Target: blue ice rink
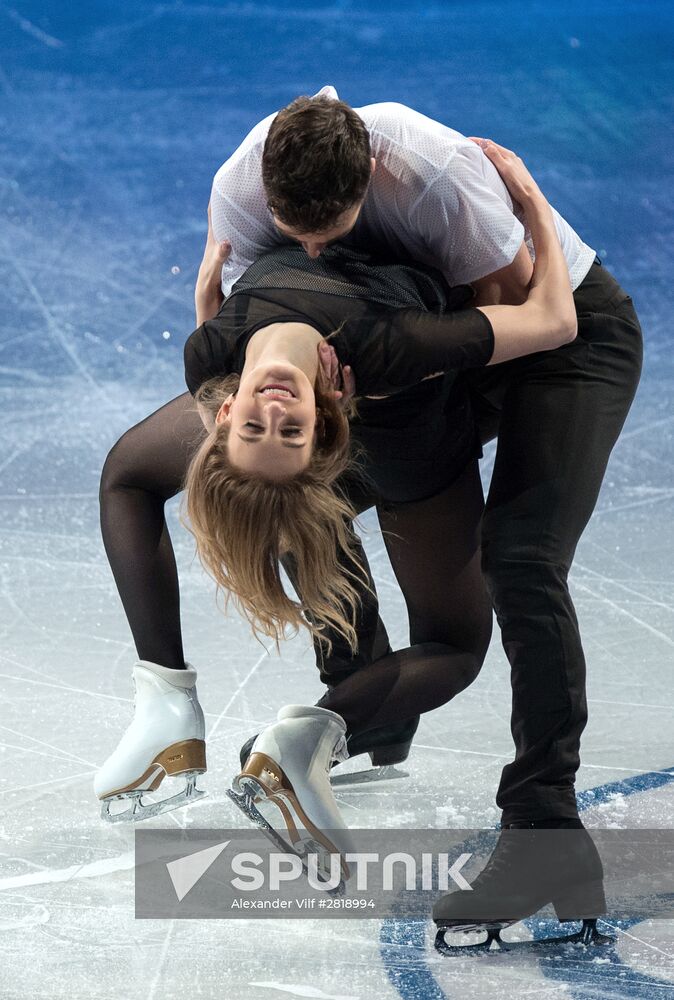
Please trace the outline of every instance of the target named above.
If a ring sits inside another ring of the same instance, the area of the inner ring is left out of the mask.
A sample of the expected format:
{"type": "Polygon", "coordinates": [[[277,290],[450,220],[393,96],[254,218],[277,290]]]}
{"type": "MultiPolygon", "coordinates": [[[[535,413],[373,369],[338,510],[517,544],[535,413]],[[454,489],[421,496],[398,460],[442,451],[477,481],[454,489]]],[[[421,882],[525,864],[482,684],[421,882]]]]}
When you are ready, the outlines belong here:
{"type": "MultiPolygon", "coordinates": [[[[516,960],[509,957],[447,961],[433,953],[431,924],[389,925],[371,921],[162,922],[133,919],[133,829],[102,826],[91,780],[131,718],[133,648],[98,534],[97,482],[107,451],[126,428],[183,390],[182,345],[193,328],[193,287],[204,241],[211,176],[256,122],[295,97],[330,83],[354,107],[387,99],[403,102],[467,134],[489,136],[521,153],[550,199],[633,296],[645,330],[646,358],[641,388],[608,472],[595,515],[579,547],[572,580],[588,661],[590,714],[578,783],[587,826],[674,826],[674,588],[672,526],[674,520],[672,311],[674,7],[666,3],[294,3],[56,3],[0,1],[0,637],[0,1000],[99,1000],[119,995],[131,1000],[272,1000],[286,996],[334,1000],[442,1000],[658,998],[674,995],[674,925],[657,921],[621,926],[610,959],[516,960]]],[[[197,667],[209,745],[208,798],[154,823],[226,828],[244,822],[225,797],[241,743],[287,701],[315,699],[321,691],[306,640],[289,640],[280,657],[265,652],[238,618],[222,619],[173,504],[171,521],[181,574],[186,652],[197,667]]],[[[508,664],[495,638],[482,676],[457,701],[423,720],[405,781],[342,790],[339,800],[353,826],[494,826],[498,817],[493,798],[501,767],[511,758],[508,664]]],[[[372,518],[365,516],[366,542],[393,643],[406,645],[405,611],[372,518]]],[[[491,452],[482,465],[488,483],[491,452]]]]}

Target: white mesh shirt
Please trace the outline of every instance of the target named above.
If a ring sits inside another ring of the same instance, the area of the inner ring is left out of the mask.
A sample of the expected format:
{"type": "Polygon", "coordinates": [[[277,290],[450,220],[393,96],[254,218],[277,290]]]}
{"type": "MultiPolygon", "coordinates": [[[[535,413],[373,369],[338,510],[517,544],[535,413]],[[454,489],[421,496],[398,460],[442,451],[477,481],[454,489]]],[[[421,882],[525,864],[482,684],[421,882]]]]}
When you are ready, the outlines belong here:
{"type": "MultiPolygon", "coordinates": [[[[348,241],[358,246],[379,245],[391,252],[426,263],[441,270],[451,285],[470,283],[511,263],[524,238],[533,254],[528,233],[515,213],[505,184],[482,151],[458,132],[398,103],[382,103],[355,109],[367,125],[377,166],[359,220],[348,241]]],[[[223,269],[223,290],[227,295],[234,281],[267,249],[288,242],[275,229],[262,184],[261,163],[265,139],[274,114],[259,123],[215,175],[211,196],[213,227],[217,240],[229,239],[233,253],[223,269]]],[[[553,208],[557,230],[574,289],[581,283],[596,255],[553,208]]],[[[325,87],[319,92],[337,99],[335,88],[325,87]]]]}

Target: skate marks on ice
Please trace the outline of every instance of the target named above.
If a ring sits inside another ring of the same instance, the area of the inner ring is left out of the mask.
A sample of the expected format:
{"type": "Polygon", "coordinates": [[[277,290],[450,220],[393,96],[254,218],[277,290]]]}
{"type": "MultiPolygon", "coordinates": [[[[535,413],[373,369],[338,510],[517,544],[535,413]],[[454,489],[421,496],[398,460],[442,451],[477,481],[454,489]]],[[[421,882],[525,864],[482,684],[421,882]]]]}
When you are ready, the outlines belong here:
{"type": "Polygon", "coordinates": [[[642,807],[635,817],[630,817],[631,823],[627,824],[623,821],[620,825],[659,826],[663,818],[666,826],[674,822],[674,808],[669,816],[658,815],[662,801],[662,796],[653,794],[661,791],[670,793],[674,787],[674,767],[633,776],[579,792],[577,796],[579,807],[583,812],[587,821],[595,809],[600,811],[603,807],[612,805],[622,808],[622,804],[635,804],[642,807]],[[642,795],[643,799],[632,799],[636,795],[642,795]],[[635,819],[640,816],[642,822],[636,823],[635,819]]]}
{"type": "MultiPolygon", "coordinates": [[[[2,906],[2,916],[0,920],[0,933],[13,932],[26,932],[49,923],[52,919],[52,912],[48,907],[21,894],[18,890],[35,886],[58,883],[70,883],[82,879],[99,879],[117,872],[133,870],[135,863],[135,851],[129,851],[113,857],[101,859],[87,864],[78,864],[59,869],[42,868],[34,872],[0,878],[0,893],[6,893],[2,906]]],[[[4,861],[12,860],[4,856],[4,861]]]]}
{"type": "Polygon", "coordinates": [[[119,872],[133,870],[135,865],[135,851],[129,851],[115,856],[84,864],[77,864],[58,869],[50,869],[46,868],[33,872],[19,875],[0,878],[0,892],[38,885],[72,881],[77,879],[98,878],[119,872]]]}
{"type": "Polygon", "coordinates": [[[358,996],[327,993],[314,987],[276,983],[277,982],[252,982],[248,985],[255,987],[271,989],[288,994],[295,997],[306,998],[309,1000],[360,1000],[358,996]]]}
{"type": "MultiPolygon", "coordinates": [[[[596,1000],[603,997],[619,1000],[660,1000],[674,992],[674,920],[599,920],[598,931],[615,937],[615,943],[597,947],[569,946],[547,948],[537,943],[560,934],[580,931],[581,923],[560,925],[557,920],[532,917],[503,930],[504,951],[477,950],[468,954],[459,952],[448,957],[433,952],[435,925],[425,921],[385,920],[380,931],[380,956],[390,981],[403,1000],[493,1000],[493,996],[549,996],[561,989],[574,1000],[596,1000]],[[516,945],[510,952],[507,944],[516,945]]],[[[586,821],[606,815],[595,811],[618,805],[615,827],[672,825],[674,821],[674,766],[612,782],[578,793],[580,807],[586,821]]],[[[476,943],[484,939],[485,932],[464,938],[465,943],[476,943]]]]}
{"type": "Polygon", "coordinates": [[[19,907],[21,915],[14,919],[7,912],[0,922],[0,933],[15,931],[24,931],[48,923],[51,918],[51,914],[47,907],[39,903],[33,905],[31,909],[26,913],[23,904],[19,907]]]}

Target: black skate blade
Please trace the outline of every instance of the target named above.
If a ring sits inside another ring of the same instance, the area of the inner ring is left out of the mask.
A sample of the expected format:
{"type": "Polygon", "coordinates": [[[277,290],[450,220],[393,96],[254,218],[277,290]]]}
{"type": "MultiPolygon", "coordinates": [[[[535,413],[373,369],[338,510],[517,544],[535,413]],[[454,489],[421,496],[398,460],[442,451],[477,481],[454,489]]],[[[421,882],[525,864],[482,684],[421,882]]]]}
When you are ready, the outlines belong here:
{"type": "Polygon", "coordinates": [[[375,767],[368,769],[350,773],[340,774],[330,776],[330,782],[333,787],[343,787],[358,784],[400,779],[409,777],[409,772],[402,771],[398,769],[393,765],[383,765],[385,766],[375,767]]]}
{"type": "Polygon", "coordinates": [[[507,921],[491,924],[480,924],[476,921],[473,925],[468,925],[439,928],[436,935],[434,946],[439,953],[446,956],[466,955],[484,953],[530,953],[552,948],[560,949],[584,947],[607,946],[615,943],[615,937],[603,934],[597,930],[597,919],[584,919],[580,931],[573,934],[552,937],[529,941],[504,942],[500,936],[500,931],[517,921],[507,921]],[[483,930],[487,933],[486,941],[468,945],[448,944],[445,936],[448,935],[456,940],[461,934],[483,930]]]}
{"type": "Polygon", "coordinates": [[[523,942],[533,947],[540,946],[604,946],[614,944],[616,940],[615,936],[603,934],[597,928],[597,918],[588,919],[582,919],[582,925],[580,930],[574,934],[557,936],[549,938],[544,938],[530,942],[523,942]]]}
{"type": "MultiPolygon", "coordinates": [[[[309,876],[307,859],[282,837],[257,809],[250,794],[245,792],[240,793],[228,788],[227,795],[234,803],[272,842],[281,852],[295,856],[300,860],[304,873],[309,876]]],[[[346,884],[342,878],[336,887],[322,890],[326,895],[337,896],[345,895],[346,884]]]]}

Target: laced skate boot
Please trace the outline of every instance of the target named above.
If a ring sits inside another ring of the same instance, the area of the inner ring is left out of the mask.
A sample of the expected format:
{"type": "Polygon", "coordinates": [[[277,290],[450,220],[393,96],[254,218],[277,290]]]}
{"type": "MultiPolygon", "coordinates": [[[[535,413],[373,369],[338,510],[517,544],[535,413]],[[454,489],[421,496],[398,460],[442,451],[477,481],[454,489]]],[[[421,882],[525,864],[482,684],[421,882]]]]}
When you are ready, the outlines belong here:
{"type": "Polygon", "coordinates": [[[351,837],[339,811],[329,780],[329,770],[334,759],[345,756],[345,722],[338,714],[318,707],[289,705],[279,711],[276,723],[268,727],[256,738],[249,757],[234,782],[230,797],[248,816],[269,833],[277,846],[303,857],[312,852],[324,861],[327,855],[339,855],[342,877],[347,880],[350,873],[343,856],[354,849],[351,837]],[[276,807],[275,817],[280,830],[267,821],[259,808],[269,802],[276,807]]]}
{"type": "Polygon", "coordinates": [[[97,773],[94,782],[95,795],[102,800],[101,817],[108,822],[135,821],[153,817],[194,801],[206,793],[196,788],[197,775],[206,771],[204,717],[196,693],[196,670],[188,664],[185,670],[169,669],[148,661],[140,661],[133,667],[134,697],[134,717],[115,750],[97,773]],[[183,791],[159,802],[143,803],[143,794],[157,790],[165,775],[186,777],[186,786],[183,791]],[[109,811],[112,802],[130,803],[130,808],[114,814],[109,811]]]}
{"type": "MultiPolygon", "coordinates": [[[[394,767],[408,758],[412,744],[420,720],[418,716],[402,722],[379,727],[358,735],[347,736],[347,760],[363,754],[368,754],[374,767],[353,773],[332,775],[331,780],[334,787],[374,781],[408,777],[408,773],[394,767]]],[[[240,749],[240,759],[242,768],[251,752],[256,736],[252,736],[240,749]]],[[[332,767],[344,761],[334,760],[332,767]]]]}
{"type": "Polygon", "coordinates": [[[553,821],[512,824],[504,828],[488,863],[472,884],[471,891],[458,890],[441,897],[434,906],[433,918],[438,928],[435,944],[436,949],[444,954],[464,953],[475,949],[499,948],[503,950],[552,944],[604,944],[613,940],[597,932],[596,919],[606,913],[601,860],[592,839],[579,820],[553,821]],[[500,930],[531,915],[551,902],[560,922],[583,921],[582,931],[574,935],[513,944],[501,942],[500,930]],[[451,934],[454,941],[459,934],[486,929],[488,938],[481,944],[462,947],[448,944],[446,937],[451,934]]]}

